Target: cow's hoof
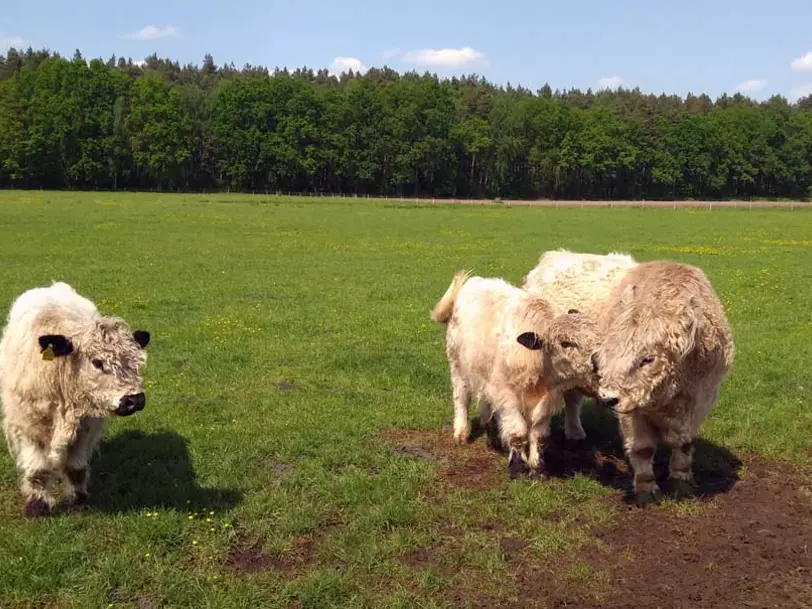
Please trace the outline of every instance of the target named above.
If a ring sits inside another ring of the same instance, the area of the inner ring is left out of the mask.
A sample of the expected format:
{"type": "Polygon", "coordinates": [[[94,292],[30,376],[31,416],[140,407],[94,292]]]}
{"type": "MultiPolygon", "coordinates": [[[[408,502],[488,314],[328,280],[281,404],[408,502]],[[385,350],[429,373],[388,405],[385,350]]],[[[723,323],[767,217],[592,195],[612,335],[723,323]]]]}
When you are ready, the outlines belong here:
{"type": "Polygon", "coordinates": [[[672,478],[670,481],[671,493],[674,497],[679,499],[694,496],[696,491],[696,487],[690,480],[678,479],[672,478]]]}
{"type": "Polygon", "coordinates": [[[635,502],[638,507],[645,507],[657,504],[662,500],[662,492],[657,489],[652,491],[636,493],[635,498],[635,502]]]}
{"type": "Polygon", "coordinates": [[[25,505],[25,515],[29,518],[41,518],[50,516],[52,512],[51,506],[47,502],[40,498],[30,498],[25,505]]]}
{"type": "Polygon", "coordinates": [[[565,436],[568,441],[576,443],[583,441],[587,438],[585,431],[581,429],[576,429],[574,430],[566,431],[565,436]]]}
{"type": "Polygon", "coordinates": [[[89,497],[87,493],[81,491],[77,491],[75,495],[72,499],[68,500],[68,509],[73,512],[78,511],[84,510],[88,508],[88,501],[89,497]]]}
{"type": "Polygon", "coordinates": [[[511,479],[515,479],[530,473],[530,469],[527,463],[523,460],[518,452],[513,452],[509,460],[508,467],[508,472],[511,479]]]}
{"type": "Polygon", "coordinates": [[[469,441],[470,432],[466,430],[462,430],[454,433],[454,441],[456,445],[464,445],[469,441]]]}
{"type": "Polygon", "coordinates": [[[531,469],[529,475],[530,479],[535,481],[544,482],[549,480],[549,475],[541,469],[531,469]]]}

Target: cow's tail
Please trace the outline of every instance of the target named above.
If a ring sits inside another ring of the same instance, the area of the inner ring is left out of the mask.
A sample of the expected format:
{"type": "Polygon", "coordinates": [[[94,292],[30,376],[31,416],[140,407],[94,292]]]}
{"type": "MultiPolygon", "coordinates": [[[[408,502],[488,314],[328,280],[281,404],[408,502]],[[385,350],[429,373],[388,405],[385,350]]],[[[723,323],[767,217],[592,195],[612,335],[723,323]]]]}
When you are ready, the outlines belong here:
{"type": "Polygon", "coordinates": [[[458,271],[454,276],[450,285],[442,297],[432,311],[430,316],[433,321],[440,323],[447,323],[451,316],[458,293],[470,276],[470,271],[458,271]]]}

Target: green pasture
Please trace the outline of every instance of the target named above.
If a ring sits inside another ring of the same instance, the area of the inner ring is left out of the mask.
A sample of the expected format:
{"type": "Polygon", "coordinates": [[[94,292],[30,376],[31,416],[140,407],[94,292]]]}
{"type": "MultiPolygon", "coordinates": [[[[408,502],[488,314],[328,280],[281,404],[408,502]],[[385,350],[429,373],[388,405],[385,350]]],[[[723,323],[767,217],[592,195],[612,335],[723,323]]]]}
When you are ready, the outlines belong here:
{"type": "MultiPolygon", "coordinates": [[[[812,211],[800,210],[544,209],[225,195],[177,195],[0,191],[0,316],[21,291],[62,279],[109,312],[153,333],[146,375],[147,407],[136,416],[111,422],[93,465],[90,510],[39,521],[24,520],[13,461],[5,450],[0,455],[0,607],[103,608],[463,607],[459,591],[476,584],[477,594],[504,601],[516,600],[516,583],[505,555],[505,540],[519,540],[527,565],[554,566],[557,556],[594,540],[590,534],[624,508],[620,491],[584,473],[539,483],[496,476],[487,486],[450,483],[447,462],[415,451],[394,450],[387,430],[438,430],[451,422],[452,407],[442,328],[429,320],[429,312],[458,268],[519,283],[544,250],[559,248],[593,252],[626,251],[640,260],[671,258],[702,266],[725,303],[736,341],[735,366],[702,432],[709,469],[716,453],[744,461],[750,453],[809,466],[812,416],[812,211]]],[[[616,435],[614,419],[584,408],[586,433],[616,435]]],[[[652,509],[701,509],[699,500],[691,499],[652,509]]],[[[503,456],[489,456],[506,470],[503,456]]],[[[566,577],[585,577],[578,568],[566,577]]]]}

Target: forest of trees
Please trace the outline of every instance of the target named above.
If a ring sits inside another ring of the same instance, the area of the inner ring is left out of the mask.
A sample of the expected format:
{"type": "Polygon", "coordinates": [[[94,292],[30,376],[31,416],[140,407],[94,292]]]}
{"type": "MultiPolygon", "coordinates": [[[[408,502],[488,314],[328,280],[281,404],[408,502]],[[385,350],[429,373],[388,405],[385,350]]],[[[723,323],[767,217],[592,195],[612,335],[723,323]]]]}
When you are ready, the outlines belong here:
{"type": "Polygon", "coordinates": [[[779,95],[761,103],[739,95],[723,97],[648,95],[636,90],[600,91],[554,91],[546,85],[536,92],[520,87],[498,87],[475,75],[444,80],[430,74],[398,73],[387,68],[333,77],[325,70],[274,70],[251,66],[218,65],[207,55],[201,65],[183,65],[153,56],[138,64],[119,58],[86,61],[78,51],[71,60],[46,51],[10,51],[0,58],[0,188],[215,190],[354,193],[375,195],[585,199],[651,199],[784,197],[807,198],[812,186],[812,96],[791,104],[779,95]]]}

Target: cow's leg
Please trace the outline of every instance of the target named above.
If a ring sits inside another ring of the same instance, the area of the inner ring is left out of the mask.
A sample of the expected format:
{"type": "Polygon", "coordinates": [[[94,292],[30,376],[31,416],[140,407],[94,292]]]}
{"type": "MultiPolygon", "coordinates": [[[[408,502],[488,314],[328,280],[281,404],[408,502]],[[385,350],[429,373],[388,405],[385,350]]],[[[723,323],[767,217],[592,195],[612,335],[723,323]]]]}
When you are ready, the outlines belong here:
{"type": "Polygon", "coordinates": [[[466,383],[463,375],[458,364],[452,360],[450,367],[452,386],[454,410],[454,439],[457,444],[462,444],[467,442],[471,431],[469,418],[469,410],[471,398],[471,393],[466,383]]]}
{"type": "Polygon", "coordinates": [[[80,421],[70,412],[58,412],[54,415],[53,428],[48,459],[53,470],[58,471],[63,469],[67,461],[67,457],[70,446],[75,442],[80,425],[80,421]]]}
{"type": "Polygon", "coordinates": [[[582,440],[586,438],[586,434],[582,426],[581,419],[581,409],[582,395],[576,390],[571,390],[564,393],[565,407],[565,435],[568,440],[582,440]]]}
{"type": "Polygon", "coordinates": [[[500,406],[498,410],[500,419],[500,434],[502,446],[509,447],[508,473],[512,479],[522,474],[527,473],[528,469],[526,460],[527,438],[528,433],[527,424],[520,408],[518,400],[513,395],[505,395],[500,401],[500,406]]]}
{"type": "Polygon", "coordinates": [[[505,448],[502,443],[499,430],[500,425],[498,412],[494,410],[491,404],[484,396],[480,401],[480,426],[487,435],[489,444],[493,449],[502,451],[505,448]]]}
{"type": "Polygon", "coordinates": [[[493,417],[493,410],[491,405],[486,398],[481,398],[479,404],[480,408],[479,423],[484,430],[491,421],[493,417]]]}
{"type": "Polygon", "coordinates": [[[17,437],[18,450],[17,455],[17,465],[22,474],[21,491],[25,501],[25,515],[31,518],[50,516],[55,502],[50,490],[53,472],[45,452],[36,443],[25,437],[17,437]]]}
{"type": "Polygon", "coordinates": [[[671,480],[671,486],[674,492],[678,495],[683,496],[692,494],[693,490],[693,483],[692,464],[694,449],[694,440],[691,439],[678,445],[672,445],[671,459],[669,465],[669,476],[671,480]]]}
{"type": "Polygon", "coordinates": [[[653,468],[654,455],[656,450],[658,436],[656,432],[643,417],[636,413],[618,414],[620,425],[624,440],[625,449],[634,474],[634,489],[638,503],[643,504],[657,500],[660,494],[660,490],[657,484],[653,468]]]}
{"type": "Polygon", "coordinates": [[[102,435],[103,429],[103,420],[98,418],[85,418],[81,424],[76,439],[68,450],[67,463],[63,473],[63,478],[65,483],[64,494],[64,499],[68,505],[79,507],[86,505],[88,497],[87,489],[90,475],[89,460],[102,435]]]}
{"type": "Polygon", "coordinates": [[[528,435],[528,465],[538,477],[545,478],[544,469],[543,453],[545,444],[550,432],[550,425],[552,417],[560,408],[561,396],[557,393],[547,393],[530,412],[530,419],[528,435]]]}
{"type": "Polygon", "coordinates": [[[664,440],[671,446],[671,457],[669,465],[670,486],[673,492],[680,497],[690,495],[694,492],[692,468],[695,444],[699,428],[707,413],[712,407],[718,396],[718,384],[709,388],[700,385],[696,394],[679,396],[677,406],[672,412],[678,413],[668,421],[668,426],[662,431],[664,440]]]}

